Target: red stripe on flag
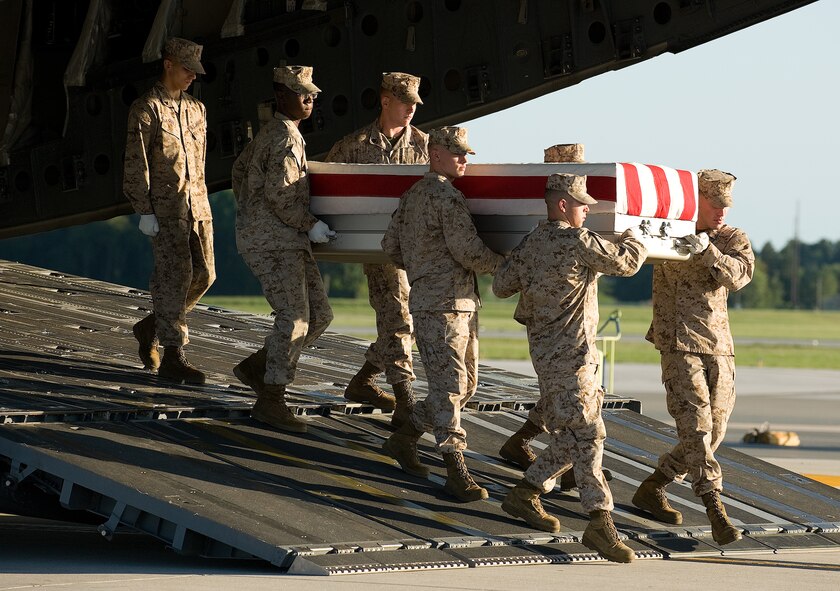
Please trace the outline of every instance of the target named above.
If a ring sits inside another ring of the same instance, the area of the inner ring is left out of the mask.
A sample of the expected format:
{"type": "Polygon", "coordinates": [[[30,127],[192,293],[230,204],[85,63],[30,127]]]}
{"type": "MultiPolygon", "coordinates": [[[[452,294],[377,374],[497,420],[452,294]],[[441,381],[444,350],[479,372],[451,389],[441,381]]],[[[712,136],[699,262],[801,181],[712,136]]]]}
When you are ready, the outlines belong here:
{"type": "Polygon", "coordinates": [[[697,205],[694,192],[694,176],[692,172],[684,170],[677,170],[682,188],[684,205],[683,210],[679,218],[681,220],[693,220],[697,205]]]}
{"type": "Polygon", "coordinates": [[[587,176],[587,191],[592,197],[598,201],[605,201],[616,202],[616,177],[610,176],[587,176]]]}
{"type": "Polygon", "coordinates": [[[627,215],[640,216],[642,208],[642,197],[640,181],[638,172],[634,165],[625,163],[621,163],[625,176],[625,183],[627,194],[627,215]]]}
{"type": "MultiPolygon", "coordinates": [[[[410,175],[391,175],[383,174],[371,175],[332,173],[312,173],[310,177],[311,195],[321,197],[375,197],[398,198],[422,177],[410,175]]],[[[465,176],[454,181],[455,187],[462,191],[467,198],[486,199],[543,199],[547,177],[541,176],[465,176]]],[[[587,181],[587,190],[595,199],[615,202],[616,198],[615,177],[601,176],[588,176],[587,181]]]]}
{"type": "Polygon", "coordinates": [[[454,180],[453,185],[461,191],[468,198],[493,199],[543,199],[547,177],[535,176],[466,176],[454,180]]]}
{"type": "Polygon", "coordinates": [[[657,196],[657,208],[654,217],[667,220],[671,202],[670,187],[664,170],[660,167],[652,165],[647,165],[652,173],[657,196]]]}
{"type": "Polygon", "coordinates": [[[347,174],[310,174],[310,188],[312,196],[327,197],[365,196],[378,197],[398,198],[422,177],[411,175],[377,175],[347,174]]]}

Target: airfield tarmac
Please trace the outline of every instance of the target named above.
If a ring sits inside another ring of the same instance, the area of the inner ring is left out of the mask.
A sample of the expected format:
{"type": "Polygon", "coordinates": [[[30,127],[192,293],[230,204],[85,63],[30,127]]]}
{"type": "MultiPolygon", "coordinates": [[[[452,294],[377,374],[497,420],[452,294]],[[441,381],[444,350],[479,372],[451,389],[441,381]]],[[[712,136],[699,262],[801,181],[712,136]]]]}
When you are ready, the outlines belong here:
{"type": "MultiPolygon", "coordinates": [[[[799,588],[813,590],[840,588],[840,551],[725,556],[709,556],[664,560],[640,560],[631,566],[597,562],[582,564],[383,573],[330,577],[285,576],[264,563],[211,561],[180,556],[166,550],[158,540],[140,534],[120,534],[108,543],[91,527],[0,515],[0,590],[40,588],[154,590],[161,591],[250,589],[337,589],[349,591],[377,586],[381,588],[488,590],[535,589],[554,586],[635,589],[716,589],[714,582],[726,581],[726,587],[767,590],[799,588]]],[[[838,487],[840,482],[840,370],[803,370],[764,368],[739,368],[737,378],[738,401],[729,428],[726,445],[838,487]],[[774,430],[792,430],[798,433],[802,444],[795,449],[741,444],[742,436],[767,420],[774,430]]],[[[616,366],[617,394],[642,400],[644,414],[669,423],[657,366],[626,364],[616,366]]],[[[493,362],[504,369],[533,375],[529,362],[493,362]]]]}

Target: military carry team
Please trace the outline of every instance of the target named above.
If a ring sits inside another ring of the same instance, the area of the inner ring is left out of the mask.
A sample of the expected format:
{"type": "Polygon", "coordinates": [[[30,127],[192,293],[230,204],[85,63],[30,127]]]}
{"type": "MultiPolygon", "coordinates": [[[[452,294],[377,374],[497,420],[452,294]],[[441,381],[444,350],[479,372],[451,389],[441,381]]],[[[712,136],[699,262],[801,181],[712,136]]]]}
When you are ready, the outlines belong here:
{"type": "MultiPolygon", "coordinates": [[[[559,532],[560,521],[544,511],[539,497],[556,488],[579,488],[581,505],[591,518],[581,542],[610,561],[631,562],[635,553],[621,541],[612,520],[613,501],[602,461],[606,432],[601,412],[604,393],[597,379],[599,360],[594,341],[598,324],[597,281],[601,274],[629,277],[639,271],[647,255],[639,228],[628,229],[613,243],[582,227],[590,207],[597,202],[587,193],[585,176],[551,174],[545,188],[547,218],[507,257],[492,251],[479,237],[463,196],[451,181],[464,175],[470,147],[465,127],[439,127],[426,134],[410,124],[421,101],[418,77],[403,73],[385,73],[381,82],[379,117],[335,143],[326,160],[347,163],[429,164],[429,171],[403,195],[381,243],[392,264],[365,264],[371,304],[376,314],[377,335],[344,397],[392,412],[393,433],[382,447],[409,474],[425,478],[430,472],[417,455],[417,442],[425,432],[432,434],[446,467],[445,493],[463,502],[488,499],[488,492],[472,479],[463,454],[469,442],[459,414],[478,386],[478,299],[476,273],[493,275],[493,293],[502,298],[520,294],[514,318],[526,327],[531,358],[539,380],[540,398],[523,425],[500,449],[500,457],[525,472],[503,500],[502,510],[539,530],[559,532]],[[415,340],[428,377],[428,397],[418,402],[413,393],[412,346],[415,340]],[[548,433],[549,445],[537,456],[529,443],[542,432],[548,433]],[[376,383],[382,373],[393,395],[376,383]]],[[[735,176],[718,170],[699,171],[698,234],[685,237],[681,247],[690,259],[656,265],[653,280],[653,320],[647,338],[659,350],[668,410],[676,422],[679,444],[660,458],[656,469],[639,487],[631,502],[661,522],[680,525],[683,516],[667,501],[666,486],[689,475],[695,495],[703,499],[716,543],[728,544],[742,537],[721,504],[722,474],[714,453],[723,439],[734,404],[734,351],[727,310],[727,295],[749,283],[756,262],[746,233],[725,224],[735,176]]],[[[284,66],[273,69],[274,115],[236,159],[231,175],[237,205],[236,238],[238,251],[258,280],[274,313],[274,326],[261,349],[238,363],[233,374],[258,394],[251,417],[282,431],[304,433],[308,427],[286,405],[286,386],[293,382],[301,350],[324,332],[334,318],[310,244],[328,242],[336,233],[311,214],[306,145],[298,124],[310,116],[318,92],[309,66],[284,66]]],[[[186,316],[215,280],[212,219],[204,177],[206,146],[205,105],[185,92],[202,69],[200,44],[173,37],[165,43],[161,78],[129,111],[123,190],[140,218],[140,230],[151,238],[154,264],[150,285],[154,312],[132,327],[143,365],[165,380],[203,385],[206,376],[188,361],[183,351],[189,340],[186,316]]],[[[569,144],[546,149],[546,162],[583,162],[583,145],[569,144]]]]}

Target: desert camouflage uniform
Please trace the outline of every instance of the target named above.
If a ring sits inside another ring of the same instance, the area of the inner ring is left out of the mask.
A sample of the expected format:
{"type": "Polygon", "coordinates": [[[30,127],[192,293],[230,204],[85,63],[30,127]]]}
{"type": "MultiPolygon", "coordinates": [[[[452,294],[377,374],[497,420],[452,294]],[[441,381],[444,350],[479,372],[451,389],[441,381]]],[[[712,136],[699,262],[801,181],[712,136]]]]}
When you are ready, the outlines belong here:
{"type": "Polygon", "coordinates": [[[666,262],[655,267],[653,281],[653,321],[646,338],[661,352],[662,379],[666,389],[668,411],[675,420],[679,441],[673,450],[660,456],[659,469],[665,476],[679,480],[690,474],[697,497],[715,490],[722,491],[722,473],[713,453],[723,440],[735,400],[734,377],[734,347],[728,320],[727,301],[730,290],[740,290],[751,281],[755,261],[748,237],[739,229],[726,225],[718,230],[709,232],[710,244],[707,250],[685,262],[666,262]]]}
{"type": "Polygon", "coordinates": [[[580,491],[581,502],[587,513],[597,509],[613,510],[612,496],[602,473],[603,444],[606,434],[601,412],[603,393],[596,376],[599,360],[595,339],[598,323],[597,278],[602,274],[630,276],[638,271],[645,259],[646,250],[643,244],[628,234],[614,244],[583,228],[574,228],[564,221],[542,221],[536,230],[527,236],[497,273],[493,285],[494,293],[503,298],[522,292],[514,317],[527,327],[531,358],[538,377],[541,395],[529,418],[536,424],[545,424],[550,434],[550,443],[524,475],[528,482],[546,492],[552,490],[558,477],[572,466],[580,491]]]}
{"type": "MultiPolygon", "coordinates": [[[[366,360],[385,372],[387,383],[394,384],[407,380],[414,380],[411,351],[412,345],[412,319],[408,307],[409,286],[405,271],[391,264],[365,264],[363,268],[368,282],[370,304],[376,313],[377,339],[366,351],[366,360]]],[[[374,122],[368,126],[346,136],[334,145],[326,158],[327,162],[366,164],[428,164],[427,135],[415,127],[409,125],[398,138],[388,139],[379,128],[378,121],[374,122]]]]}
{"type": "Polygon", "coordinates": [[[159,232],[153,239],[154,268],[150,282],[158,338],[163,346],[182,346],[189,342],[186,316],[215,280],[212,216],[205,181],[206,129],[206,113],[204,104],[183,91],[180,100],[172,99],[163,84],[159,82],[145,94],[133,102],[129,112],[124,168],[124,192],[137,214],[155,214],[159,225],[159,232]]]}
{"type": "Polygon", "coordinates": [[[460,409],[475,392],[477,383],[478,333],[477,310],[480,306],[475,273],[493,273],[504,260],[502,256],[491,251],[478,236],[463,195],[445,177],[433,172],[429,172],[404,194],[382,241],[382,247],[398,266],[406,270],[410,286],[409,307],[415,323],[417,343],[427,374],[429,393],[426,399],[417,403],[411,418],[416,429],[433,432],[439,452],[450,453],[466,449],[466,432],[460,427],[460,409]]]}
{"type": "Polygon", "coordinates": [[[265,340],[266,356],[265,383],[286,385],[293,381],[301,350],[320,336],[332,320],[332,313],[312,251],[307,233],[318,220],[309,211],[310,196],[304,140],[296,125],[281,113],[276,113],[273,120],[265,126],[237,159],[232,172],[232,184],[237,202],[236,237],[238,250],[262,286],[265,296],[275,313],[274,330],[265,340]]]}

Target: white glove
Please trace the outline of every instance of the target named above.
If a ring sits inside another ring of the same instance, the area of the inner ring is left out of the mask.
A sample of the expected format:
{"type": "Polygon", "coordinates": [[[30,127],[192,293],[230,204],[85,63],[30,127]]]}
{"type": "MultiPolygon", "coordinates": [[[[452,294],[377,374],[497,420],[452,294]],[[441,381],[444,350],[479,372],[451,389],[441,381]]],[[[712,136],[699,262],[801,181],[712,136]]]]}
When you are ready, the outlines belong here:
{"type": "Polygon", "coordinates": [[[159,225],[156,216],[153,214],[141,214],[139,224],[140,231],[147,236],[154,237],[159,233],[159,225]]]}
{"type": "Polygon", "coordinates": [[[630,237],[634,238],[636,240],[641,241],[644,234],[640,227],[634,226],[625,230],[621,237],[621,238],[630,237]]]}
{"type": "Polygon", "coordinates": [[[311,242],[316,243],[327,243],[331,239],[336,238],[336,232],[331,230],[327,224],[319,220],[315,224],[308,232],[308,236],[311,242]]]}
{"type": "Polygon", "coordinates": [[[704,231],[696,235],[687,235],[683,237],[684,244],[681,250],[688,254],[695,255],[701,254],[708,248],[710,241],[708,236],[704,231]]]}

